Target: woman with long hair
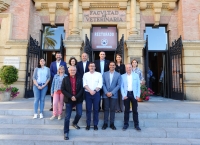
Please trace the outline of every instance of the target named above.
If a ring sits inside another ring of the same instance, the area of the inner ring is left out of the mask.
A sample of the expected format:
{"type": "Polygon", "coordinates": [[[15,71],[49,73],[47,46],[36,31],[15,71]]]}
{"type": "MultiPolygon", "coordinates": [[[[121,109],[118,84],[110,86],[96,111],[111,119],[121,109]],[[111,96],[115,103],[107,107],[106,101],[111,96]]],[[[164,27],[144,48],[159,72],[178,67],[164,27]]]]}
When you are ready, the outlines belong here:
{"type": "Polygon", "coordinates": [[[62,118],[62,114],[63,102],[64,96],[61,91],[61,87],[63,79],[68,75],[65,74],[65,70],[64,66],[60,65],[58,71],[58,73],[54,76],[51,87],[51,95],[53,98],[53,116],[49,119],[52,120],[56,118],[56,116],[58,116],[58,120],[61,120],[62,118]]]}
{"type": "Polygon", "coordinates": [[[50,70],[49,68],[45,66],[45,59],[43,58],[42,57],[39,61],[39,66],[34,69],[33,78],[33,83],[34,101],[34,114],[33,118],[36,119],[38,116],[38,105],[40,102],[40,119],[44,118],[43,117],[43,113],[45,102],[45,98],[48,87],[48,84],[50,80],[50,70]]]}
{"type": "MultiPolygon", "coordinates": [[[[116,71],[122,75],[122,74],[126,73],[125,68],[125,66],[122,62],[122,56],[120,54],[116,54],[115,60],[116,66],[115,71],[116,71]]],[[[122,98],[121,93],[119,88],[118,94],[118,98],[116,106],[116,113],[119,113],[124,111],[124,107],[122,98]]]]}

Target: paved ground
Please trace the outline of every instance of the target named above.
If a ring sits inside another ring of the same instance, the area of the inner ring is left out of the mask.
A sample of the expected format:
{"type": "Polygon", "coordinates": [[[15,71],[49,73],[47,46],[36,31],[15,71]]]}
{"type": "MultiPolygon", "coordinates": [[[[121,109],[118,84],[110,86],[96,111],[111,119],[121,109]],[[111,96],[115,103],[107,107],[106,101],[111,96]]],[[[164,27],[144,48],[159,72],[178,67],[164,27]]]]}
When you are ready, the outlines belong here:
{"type": "MultiPolygon", "coordinates": [[[[174,100],[156,96],[151,96],[150,100],[145,102],[139,102],[138,108],[139,112],[162,112],[175,113],[179,112],[184,113],[200,113],[199,111],[200,109],[200,101],[182,101],[174,100]]],[[[0,110],[11,109],[33,109],[33,98],[28,99],[20,98],[16,99],[6,102],[0,102],[0,110]]],[[[45,110],[49,110],[50,106],[50,96],[46,96],[45,105],[45,110]]],[[[83,109],[85,109],[85,105],[83,105],[83,109]]]]}

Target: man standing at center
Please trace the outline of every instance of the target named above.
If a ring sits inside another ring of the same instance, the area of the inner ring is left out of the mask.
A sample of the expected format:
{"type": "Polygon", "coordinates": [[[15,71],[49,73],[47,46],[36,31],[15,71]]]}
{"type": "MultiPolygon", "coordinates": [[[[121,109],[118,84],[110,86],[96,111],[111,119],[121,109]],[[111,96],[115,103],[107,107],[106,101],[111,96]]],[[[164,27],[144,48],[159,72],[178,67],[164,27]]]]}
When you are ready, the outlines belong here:
{"type": "Polygon", "coordinates": [[[104,105],[104,124],[102,128],[104,131],[108,126],[108,118],[110,112],[110,128],[114,130],[116,130],[116,127],[114,126],[115,112],[116,105],[118,97],[118,91],[120,88],[120,83],[121,75],[117,72],[115,70],[116,66],[114,62],[111,61],[109,64],[109,68],[110,70],[104,73],[103,76],[103,89],[104,95],[103,93],[104,105]]]}
{"type": "Polygon", "coordinates": [[[86,130],[90,130],[91,116],[92,108],[93,106],[93,118],[94,130],[98,130],[98,127],[97,127],[99,119],[99,103],[101,98],[100,97],[100,93],[99,91],[102,87],[102,75],[98,72],[95,71],[95,65],[92,61],[89,65],[89,72],[85,73],[83,77],[83,87],[85,88],[85,92],[86,108],[86,124],[87,122],[86,130]]]}
{"type": "MultiPolygon", "coordinates": [[[[102,73],[109,71],[109,60],[107,60],[105,59],[106,55],[104,51],[101,51],[99,54],[100,59],[99,60],[95,60],[96,71],[101,73],[102,76],[104,74],[102,73]]],[[[99,112],[101,109],[104,110],[104,102],[102,99],[102,108],[101,105],[101,100],[99,103],[99,112]]],[[[103,94],[103,90],[100,90],[100,96],[104,95],[103,94]]]]}
{"type": "Polygon", "coordinates": [[[140,82],[139,75],[135,73],[132,72],[132,68],[131,64],[126,64],[126,73],[121,76],[121,90],[122,98],[124,101],[125,110],[124,113],[124,123],[123,130],[126,130],[129,126],[129,122],[130,104],[131,101],[132,105],[133,117],[134,125],[135,129],[139,131],[141,130],[139,126],[138,115],[137,106],[138,108],[137,98],[141,97],[140,96],[140,82]]]}

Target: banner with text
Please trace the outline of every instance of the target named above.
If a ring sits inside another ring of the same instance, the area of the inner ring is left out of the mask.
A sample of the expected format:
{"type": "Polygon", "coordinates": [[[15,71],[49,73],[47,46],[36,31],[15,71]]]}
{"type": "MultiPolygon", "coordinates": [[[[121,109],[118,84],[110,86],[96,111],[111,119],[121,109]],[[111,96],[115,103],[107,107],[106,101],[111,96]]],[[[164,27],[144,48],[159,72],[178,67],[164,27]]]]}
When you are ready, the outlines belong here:
{"type": "Polygon", "coordinates": [[[109,50],[111,51],[116,49],[117,47],[117,28],[115,27],[93,27],[92,30],[92,35],[91,33],[92,39],[92,48],[96,50],[104,51],[105,49],[105,51],[109,50]]]}

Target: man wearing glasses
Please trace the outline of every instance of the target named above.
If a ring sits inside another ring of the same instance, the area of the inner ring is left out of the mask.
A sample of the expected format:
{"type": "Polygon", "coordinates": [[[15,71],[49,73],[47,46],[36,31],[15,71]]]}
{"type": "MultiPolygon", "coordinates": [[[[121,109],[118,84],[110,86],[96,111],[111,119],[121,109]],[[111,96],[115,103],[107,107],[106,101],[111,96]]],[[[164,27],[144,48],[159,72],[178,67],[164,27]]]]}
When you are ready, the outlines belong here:
{"type": "Polygon", "coordinates": [[[91,116],[92,108],[93,106],[93,118],[94,130],[98,130],[98,127],[97,127],[99,119],[99,103],[101,98],[100,97],[100,93],[99,91],[102,87],[102,77],[101,73],[95,71],[95,63],[91,62],[89,65],[89,72],[85,73],[83,77],[83,87],[85,88],[85,92],[86,108],[86,124],[87,122],[86,130],[90,130],[91,116]]]}

